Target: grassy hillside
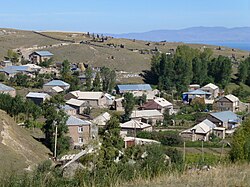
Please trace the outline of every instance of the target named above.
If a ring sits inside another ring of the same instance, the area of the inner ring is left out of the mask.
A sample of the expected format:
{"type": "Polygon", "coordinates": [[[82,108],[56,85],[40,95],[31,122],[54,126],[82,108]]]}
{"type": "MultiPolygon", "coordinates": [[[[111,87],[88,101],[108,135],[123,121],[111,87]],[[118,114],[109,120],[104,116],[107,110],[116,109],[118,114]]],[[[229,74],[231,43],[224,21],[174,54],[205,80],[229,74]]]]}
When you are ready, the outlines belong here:
{"type": "MultiPolygon", "coordinates": [[[[171,49],[175,49],[178,45],[182,45],[184,43],[164,42],[156,42],[136,41],[125,39],[118,39],[110,38],[103,42],[92,41],[92,37],[87,36],[85,33],[51,32],[42,32],[45,36],[29,31],[25,31],[9,29],[0,29],[0,61],[6,54],[8,49],[20,49],[26,57],[31,52],[35,50],[48,50],[55,54],[54,59],[57,61],[61,61],[67,59],[72,62],[77,63],[82,62],[92,64],[95,66],[107,66],[117,70],[122,70],[130,72],[140,72],[150,68],[150,61],[152,54],[141,54],[139,50],[151,50],[157,48],[163,52],[167,52],[171,49]],[[124,49],[118,46],[116,48],[108,45],[109,44],[120,45],[124,45],[124,49]],[[83,44],[80,44],[81,41],[87,42],[83,44]],[[68,41],[59,41],[63,39],[68,41]]],[[[215,55],[220,55],[231,56],[233,53],[239,59],[248,56],[248,52],[239,50],[233,51],[229,48],[225,48],[222,50],[217,50],[215,46],[204,45],[207,47],[212,49],[215,55]]],[[[194,48],[203,49],[204,44],[186,44],[194,48]]]]}
{"type": "Polygon", "coordinates": [[[3,173],[10,172],[16,172],[21,171],[26,168],[28,170],[33,168],[33,166],[47,159],[49,155],[50,151],[44,146],[39,142],[34,139],[25,129],[18,126],[11,117],[10,117],[4,112],[0,109],[0,167],[0,177],[3,173]]]}
{"type": "Polygon", "coordinates": [[[183,174],[180,175],[176,173],[171,174],[160,177],[151,181],[139,180],[131,184],[126,184],[122,186],[126,187],[130,187],[134,186],[141,187],[152,187],[150,186],[159,187],[166,187],[164,186],[173,187],[185,187],[190,186],[197,187],[201,187],[205,186],[210,187],[229,186],[233,187],[238,186],[244,187],[250,185],[250,168],[249,164],[245,164],[237,165],[232,164],[227,166],[219,166],[208,171],[197,171],[191,170],[187,171],[183,174]]]}

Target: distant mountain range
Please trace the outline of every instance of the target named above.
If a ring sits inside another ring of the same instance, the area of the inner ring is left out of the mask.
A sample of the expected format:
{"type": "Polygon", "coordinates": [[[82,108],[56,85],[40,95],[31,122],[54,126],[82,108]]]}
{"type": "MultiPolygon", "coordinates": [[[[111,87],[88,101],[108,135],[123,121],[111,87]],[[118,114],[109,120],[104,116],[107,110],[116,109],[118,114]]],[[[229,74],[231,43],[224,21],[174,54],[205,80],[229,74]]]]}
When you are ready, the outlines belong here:
{"type": "Polygon", "coordinates": [[[147,32],[137,33],[112,34],[108,34],[116,38],[122,38],[142,40],[153,41],[166,41],[164,40],[171,42],[195,42],[193,43],[200,42],[250,42],[250,27],[238,27],[234,28],[216,27],[193,27],[184,29],[176,30],[155,30],[147,32]]]}

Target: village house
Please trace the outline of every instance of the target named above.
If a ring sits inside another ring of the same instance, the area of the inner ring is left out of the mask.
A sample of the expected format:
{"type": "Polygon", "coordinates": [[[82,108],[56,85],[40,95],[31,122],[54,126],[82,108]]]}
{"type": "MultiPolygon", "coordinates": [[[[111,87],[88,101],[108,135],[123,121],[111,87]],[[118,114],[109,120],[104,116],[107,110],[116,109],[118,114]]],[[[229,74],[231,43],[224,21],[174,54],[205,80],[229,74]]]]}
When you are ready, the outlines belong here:
{"type": "Polygon", "coordinates": [[[198,84],[190,84],[188,87],[189,92],[190,91],[194,91],[195,90],[200,89],[200,85],[198,84]]]}
{"type": "Polygon", "coordinates": [[[218,97],[219,95],[219,87],[214,84],[210,83],[206,85],[201,88],[202,91],[203,89],[203,91],[211,93],[211,98],[214,99],[218,97]]]}
{"type": "Polygon", "coordinates": [[[152,91],[152,89],[150,85],[148,84],[125,84],[123,85],[117,85],[117,88],[116,86],[117,93],[122,94],[126,93],[127,92],[142,91],[152,91]]]}
{"type": "Polygon", "coordinates": [[[35,64],[27,64],[23,65],[23,66],[27,67],[31,70],[35,72],[39,72],[42,68],[42,67],[35,64]]]}
{"type": "Polygon", "coordinates": [[[211,93],[203,91],[204,90],[196,89],[198,90],[188,91],[190,92],[185,92],[182,94],[182,98],[183,102],[188,103],[190,103],[192,100],[193,99],[197,97],[203,98],[206,99],[210,99],[211,95],[211,93]]]}
{"type": "Polygon", "coordinates": [[[77,110],[74,108],[66,104],[64,105],[63,105],[60,107],[67,115],[72,116],[76,116],[77,114],[77,110]]]}
{"type": "Polygon", "coordinates": [[[2,61],[0,65],[4,67],[11,66],[14,64],[9,60],[5,60],[3,61],[2,61]]]}
{"type": "Polygon", "coordinates": [[[8,94],[13,97],[17,96],[16,95],[16,90],[13,88],[4,84],[0,83],[0,94],[8,94]]]}
{"type": "Polygon", "coordinates": [[[223,127],[227,130],[228,129],[233,129],[239,126],[241,122],[241,120],[236,114],[231,111],[224,111],[220,112],[211,113],[205,118],[207,119],[214,123],[218,127],[223,127]]]}
{"type": "Polygon", "coordinates": [[[127,134],[131,135],[135,135],[137,133],[135,132],[142,131],[152,131],[152,126],[150,124],[144,123],[140,121],[135,120],[131,120],[124,123],[121,123],[120,125],[121,129],[121,133],[124,134],[129,135],[127,134]]]}
{"type": "Polygon", "coordinates": [[[159,111],[159,112],[163,113],[167,110],[171,116],[173,113],[173,104],[169,102],[163,98],[157,98],[152,100],[151,100],[144,104],[141,108],[143,110],[154,110],[154,109],[159,111]]]}
{"type": "Polygon", "coordinates": [[[159,90],[155,89],[154,90],[144,91],[134,91],[130,92],[132,93],[134,97],[142,97],[144,94],[146,97],[146,101],[149,101],[154,99],[158,97],[155,95],[159,95],[159,90]]]}
{"type": "Polygon", "coordinates": [[[215,109],[218,111],[226,111],[231,110],[229,111],[235,112],[240,111],[240,102],[239,98],[231,94],[227,95],[218,99],[215,103],[215,109]]]}
{"type": "Polygon", "coordinates": [[[70,84],[67,83],[61,80],[53,80],[43,85],[43,90],[46,92],[57,92],[57,93],[68,90],[70,88],[70,84]]]}
{"type": "Polygon", "coordinates": [[[46,93],[30,92],[26,95],[26,99],[28,99],[34,102],[35,104],[40,105],[45,102],[45,100],[49,99],[48,100],[52,97],[46,93]]]}
{"type": "Polygon", "coordinates": [[[114,109],[117,111],[124,111],[123,103],[124,97],[119,98],[115,99],[114,104],[114,109]]]}
{"type": "Polygon", "coordinates": [[[92,122],[98,126],[99,127],[104,127],[106,125],[107,121],[109,121],[111,117],[111,115],[107,112],[106,112],[102,114],[92,120],[92,122]]]}
{"type": "Polygon", "coordinates": [[[53,57],[53,54],[48,51],[36,51],[34,52],[29,55],[29,59],[32,63],[36,64],[40,64],[40,63],[45,61],[48,60],[53,57]]]}
{"type": "Polygon", "coordinates": [[[104,94],[104,95],[106,98],[106,105],[109,106],[109,107],[114,105],[115,97],[107,93],[104,94]]]}
{"type": "Polygon", "coordinates": [[[85,101],[72,98],[73,99],[71,99],[67,101],[66,100],[66,104],[70,106],[75,109],[77,114],[82,114],[84,113],[84,109],[88,106],[86,102],[85,101]]]}
{"type": "Polygon", "coordinates": [[[25,66],[21,65],[23,66],[8,66],[4,68],[0,69],[0,72],[5,74],[8,78],[14,77],[17,73],[20,73],[28,75],[30,77],[34,77],[34,75],[35,71],[30,68],[31,67],[25,66]]]}
{"type": "Polygon", "coordinates": [[[137,111],[133,111],[130,117],[132,119],[136,120],[149,124],[154,125],[158,122],[162,122],[164,118],[162,113],[161,113],[157,110],[135,110],[137,111]]]}
{"type": "Polygon", "coordinates": [[[140,145],[140,146],[144,145],[153,144],[159,144],[161,143],[155,140],[149,139],[138,138],[134,137],[124,137],[125,148],[131,147],[136,145],[140,145]]]}
{"type": "Polygon", "coordinates": [[[68,120],[67,120],[66,124],[68,127],[69,131],[69,135],[71,139],[74,146],[75,147],[81,146],[86,144],[90,141],[92,137],[91,136],[91,122],[84,120],[78,118],[73,116],[69,116],[68,120]]]}
{"type": "Polygon", "coordinates": [[[213,133],[216,135],[218,135],[218,137],[224,139],[225,137],[225,128],[218,128],[214,123],[207,119],[204,120],[193,127],[189,129],[182,131],[180,134],[183,139],[190,141],[199,141],[197,140],[204,141],[209,141],[209,138],[212,133],[213,133]]]}
{"type": "Polygon", "coordinates": [[[77,91],[73,91],[66,94],[65,99],[67,100],[72,98],[80,100],[87,102],[90,106],[95,107],[106,107],[107,105],[107,100],[103,92],[89,92],[77,91]]]}

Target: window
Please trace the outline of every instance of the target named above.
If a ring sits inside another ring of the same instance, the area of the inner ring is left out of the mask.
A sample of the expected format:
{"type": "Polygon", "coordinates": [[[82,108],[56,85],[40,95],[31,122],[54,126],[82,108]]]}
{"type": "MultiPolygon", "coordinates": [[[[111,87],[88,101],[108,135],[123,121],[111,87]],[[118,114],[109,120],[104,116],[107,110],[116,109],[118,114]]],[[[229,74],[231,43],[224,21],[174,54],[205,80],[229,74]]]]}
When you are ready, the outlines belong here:
{"type": "Polygon", "coordinates": [[[78,133],[82,133],[83,132],[83,128],[84,127],[80,126],[78,128],[78,133]]]}
{"type": "Polygon", "coordinates": [[[83,143],[83,138],[81,137],[79,137],[78,140],[79,143],[83,143]]]}

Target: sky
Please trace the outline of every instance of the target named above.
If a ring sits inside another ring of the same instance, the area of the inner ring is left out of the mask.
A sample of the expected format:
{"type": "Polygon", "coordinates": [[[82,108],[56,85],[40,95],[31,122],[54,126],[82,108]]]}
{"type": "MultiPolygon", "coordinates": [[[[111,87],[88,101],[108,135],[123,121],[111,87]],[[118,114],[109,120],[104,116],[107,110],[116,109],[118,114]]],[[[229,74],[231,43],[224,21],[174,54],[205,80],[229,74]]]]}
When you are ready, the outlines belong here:
{"type": "Polygon", "coordinates": [[[0,28],[12,28],[28,30],[52,30],[75,31],[79,31],[101,33],[117,33],[140,32],[162,29],[180,29],[189,27],[204,26],[242,27],[246,26],[250,27],[250,0],[38,0],[0,0],[0,28]]]}

